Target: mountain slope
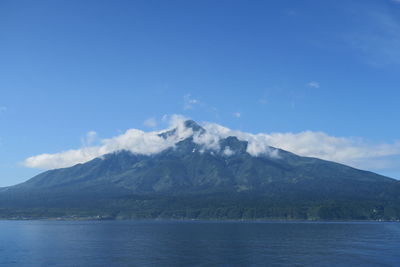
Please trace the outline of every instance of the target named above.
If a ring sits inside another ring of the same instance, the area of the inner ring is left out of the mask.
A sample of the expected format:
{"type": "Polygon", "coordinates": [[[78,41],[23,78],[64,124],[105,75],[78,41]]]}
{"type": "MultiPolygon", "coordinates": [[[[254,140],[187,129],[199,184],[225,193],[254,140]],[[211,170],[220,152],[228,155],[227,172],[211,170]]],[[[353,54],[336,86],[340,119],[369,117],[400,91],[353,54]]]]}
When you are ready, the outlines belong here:
{"type": "MultiPolygon", "coordinates": [[[[196,142],[195,138],[206,133],[205,129],[192,121],[186,121],[184,126],[194,131],[192,135],[178,142],[174,146],[154,155],[137,155],[127,151],[115,152],[72,167],[47,171],[21,184],[4,189],[0,194],[0,207],[5,217],[14,212],[6,207],[20,210],[20,214],[34,214],[33,208],[40,210],[43,216],[48,216],[49,210],[56,211],[62,216],[79,213],[84,214],[106,213],[106,217],[179,217],[200,218],[204,217],[229,218],[320,218],[357,219],[400,218],[399,204],[400,183],[396,180],[336,163],[313,158],[303,157],[275,148],[270,148],[274,155],[251,156],[247,151],[248,142],[229,136],[218,141],[218,149],[208,149],[203,144],[196,142]],[[233,214],[229,215],[218,215],[217,211],[227,209],[233,214]]],[[[176,129],[159,134],[164,139],[176,134],[176,129]]]]}

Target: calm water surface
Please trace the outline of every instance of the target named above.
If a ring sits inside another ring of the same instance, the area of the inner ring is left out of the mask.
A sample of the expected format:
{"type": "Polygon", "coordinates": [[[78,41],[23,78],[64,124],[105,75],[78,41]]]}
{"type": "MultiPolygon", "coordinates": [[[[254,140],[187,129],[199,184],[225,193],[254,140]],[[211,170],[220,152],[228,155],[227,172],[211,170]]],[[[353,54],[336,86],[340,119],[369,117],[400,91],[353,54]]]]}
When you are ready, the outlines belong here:
{"type": "Polygon", "coordinates": [[[400,266],[400,223],[353,222],[349,223],[305,222],[204,222],[150,221],[0,221],[0,266],[7,266],[400,266]]]}

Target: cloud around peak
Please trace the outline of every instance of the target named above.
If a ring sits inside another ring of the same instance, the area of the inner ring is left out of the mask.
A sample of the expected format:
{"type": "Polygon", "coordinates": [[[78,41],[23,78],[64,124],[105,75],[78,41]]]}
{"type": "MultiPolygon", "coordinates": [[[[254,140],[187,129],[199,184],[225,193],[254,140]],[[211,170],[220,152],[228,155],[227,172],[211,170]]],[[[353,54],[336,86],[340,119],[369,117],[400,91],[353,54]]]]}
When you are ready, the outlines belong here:
{"type": "MultiPolygon", "coordinates": [[[[164,138],[159,134],[165,131],[155,132],[157,131],[146,132],[136,129],[130,129],[120,135],[110,138],[101,140],[100,145],[94,146],[84,146],[83,148],[64,151],[59,153],[51,154],[41,154],[27,158],[23,163],[25,166],[34,168],[51,169],[60,168],[72,166],[79,163],[83,163],[106,154],[122,150],[128,150],[135,154],[149,155],[158,153],[172,146],[176,143],[186,138],[192,134],[191,129],[187,129],[183,124],[183,117],[175,116],[170,119],[171,127],[172,128],[176,129],[176,134],[172,135],[167,138],[164,138]]],[[[91,136],[90,131],[87,136],[91,136]]]]}
{"type": "Polygon", "coordinates": [[[400,155],[400,141],[389,144],[371,144],[361,139],[344,137],[335,137],[322,132],[305,131],[298,133],[266,133],[254,134],[233,130],[215,123],[201,123],[202,128],[206,131],[197,131],[185,124],[186,118],[182,116],[174,115],[168,116],[169,126],[166,130],[146,132],[138,129],[130,129],[120,135],[111,138],[99,140],[98,145],[92,145],[93,141],[98,135],[94,132],[89,132],[85,144],[82,148],[69,150],[52,154],[45,153],[27,158],[23,163],[27,167],[46,169],[52,169],[72,166],[79,163],[83,163],[106,154],[122,150],[128,150],[135,154],[151,155],[159,153],[164,150],[173,147],[180,141],[193,135],[193,141],[203,147],[203,151],[208,150],[218,151],[227,157],[234,154],[232,148],[220,147],[220,140],[233,135],[240,140],[249,142],[246,151],[253,156],[266,156],[280,159],[279,150],[273,148],[279,148],[303,156],[316,157],[370,170],[387,168],[391,163],[388,157],[400,155]],[[168,132],[173,134],[161,135],[168,132]]]}

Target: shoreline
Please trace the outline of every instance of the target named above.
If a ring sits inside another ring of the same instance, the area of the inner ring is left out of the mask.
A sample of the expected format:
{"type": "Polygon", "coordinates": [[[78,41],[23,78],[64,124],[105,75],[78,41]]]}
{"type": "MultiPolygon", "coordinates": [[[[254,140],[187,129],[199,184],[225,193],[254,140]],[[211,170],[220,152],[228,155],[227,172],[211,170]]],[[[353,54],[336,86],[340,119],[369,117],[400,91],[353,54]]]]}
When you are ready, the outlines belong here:
{"type": "Polygon", "coordinates": [[[106,218],[84,217],[67,218],[61,217],[26,218],[22,217],[23,218],[0,218],[0,221],[55,221],[76,222],[80,221],[95,222],[114,221],[123,222],[121,221],[150,222],[196,222],[213,223],[211,222],[220,223],[380,223],[380,222],[384,223],[391,222],[396,223],[400,223],[400,219],[396,220],[354,220],[350,219],[336,220],[308,219],[289,219],[273,218],[251,219],[226,219],[212,218],[208,219],[204,218],[200,219],[180,218],[134,218],[136,219],[129,218],[125,219],[117,218],[106,218]]]}

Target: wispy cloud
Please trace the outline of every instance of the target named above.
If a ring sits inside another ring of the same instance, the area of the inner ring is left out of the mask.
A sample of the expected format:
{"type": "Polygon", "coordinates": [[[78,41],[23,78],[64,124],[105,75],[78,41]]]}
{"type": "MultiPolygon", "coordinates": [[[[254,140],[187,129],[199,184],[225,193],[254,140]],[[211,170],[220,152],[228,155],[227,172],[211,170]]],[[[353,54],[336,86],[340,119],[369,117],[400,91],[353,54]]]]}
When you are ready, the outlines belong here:
{"type": "MultiPolygon", "coordinates": [[[[363,28],[347,35],[347,38],[351,45],[365,56],[367,63],[374,65],[399,64],[400,62],[400,18],[389,11],[382,8],[371,11],[369,10],[363,13],[366,16],[362,19],[366,22],[363,28]]],[[[400,0],[392,0],[392,2],[400,3],[400,0]]]]}
{"type": "Polygon", "coordinates": [[[97,140],[98,142],[98,137],[97,132],[93,131],[89,131],[84,138],[81,139],[81,144],[82,142],[83,147],[87,147],[93,145],[97,140]]]}
{"type": "Polygon", "coordinates": [[[150,128],[153,128],[157,127],[157,120],[153,117],[151,118],[149,118],[144,121],[144,125],[150,128]]]}
{"type": "Polygon", "coordinates": [[[193,110],[196,108],[199,112],[200,110],[203,112],[211,114],[216,120],[220,120],[219,109],[216,107],[208,104],[207,102],[201,101],[199,99],[195,98],[190,94],[186,94],[183,98],[184,102],[183,108],[184,112],[193,110]]]}
{"type": "Polygon", "coordinates": [[[312,81],[308,83],[307,86],[311,88],[320,88],[320,83],[316,81],[312,81]]]}
{"type": "Polygon", "coordinates": [[[234,112],[233,115],[235,118],[240,118],[241,117],[241,113],[239,112],[234,112]]]}
{"type": "Polygon", "coordinates": [[[184,105],[183,109],[185,110],[189,110],[193,109],[195,105],[199,104],[199,101],[191,96],[191,94],[186,94],[186,96],[185,94],[183,98],[184,100],[184,105]]]}
{"type": "MultiPolygon", "coordinates": [[[[233,136],[248,142],[247,152],[254,156],[266,155],[279,158],[279,154],[272,147],[280,148],[302,156],[316,157],[341,163],[360,168],[372,170],[384,170],[400,163],[392,160],[393,156],[400,159],[400,140],[393,143],[384,143],[374,144],[359,138],[343,137],[335,137],[322,132],[307,131],[298,133],[266,133],[254,134],[233,130],[214,123],[203,123],[202,125],[206,130],[206,134],[199,136],[194,135],[194,142],[203,145],[205,149],[219,150],[219,139],[233,136]]],[[[185,116],[168,116],[171,125],[168,129],[177,128],[176,133],[165,140],[158,134],[164,131],[152,132],[146,132],[136,129],[130,129],[118,136],[112,138],[100,140],[98,145],[88,145],[93,143],[92,138],[97,137],[96,132],[89,132],[85,144],[82,148],[51,154],[43,154],[27,158],[23,164],[28,167],[50,169],[66,167],[85,162],[105,154],[125,149],[137,154],[149,155],[158,153],[173,146],[178,142],[192,135],[192,130],[184,127],[185,116]]],[[[225,149],[220,152],[229,157],[230,151],[225,149]]]]}

